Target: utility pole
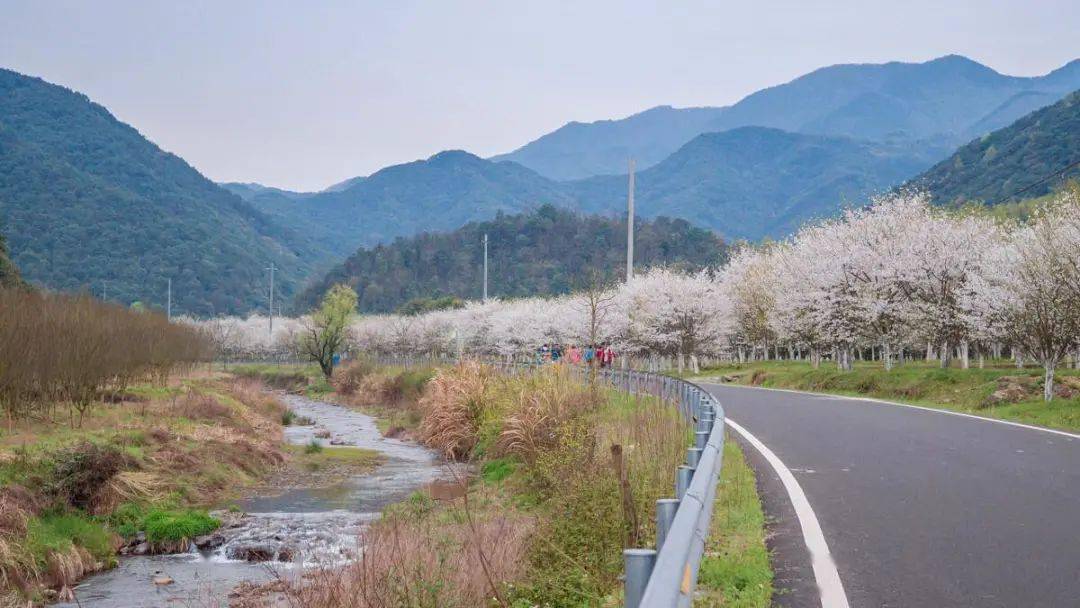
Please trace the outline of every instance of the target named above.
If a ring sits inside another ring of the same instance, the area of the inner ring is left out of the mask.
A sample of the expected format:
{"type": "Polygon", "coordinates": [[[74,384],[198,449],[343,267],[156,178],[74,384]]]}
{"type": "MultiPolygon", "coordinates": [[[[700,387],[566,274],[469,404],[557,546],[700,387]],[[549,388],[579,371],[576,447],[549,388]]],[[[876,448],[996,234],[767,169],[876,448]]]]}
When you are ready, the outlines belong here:
{"type": "Polygon", "coordinates": [[[635,161],[631,158],[629,161],[628,194],[628,217],[627,240],[626,275],[627,283],[633,278],[634,240],[634,217],[635,213],[634,206],[635,176],[635,161]]]}
{"type": "Polygon", "coordinates": [[[272,339],[274,310],[273,309],[274,283],[274,272],[277,270],[275,264],[271,262],[270,266],[265,269],[269,271],[270,280],[269,289],[269,303],[268,307],[269,313],[269,337],[272,339]]]}
{"type": "Polygon", "coordinates": [[[168,278],[167,297],[167,320],[171,321],[171,278],[168,278]]]}
{"type": "Polygon", "coordinates": [[[486,232],[483,236],[483,245],[484,251],[483,256],[483,301],[487,303],[488,297],[488,236],[486,232]]]}

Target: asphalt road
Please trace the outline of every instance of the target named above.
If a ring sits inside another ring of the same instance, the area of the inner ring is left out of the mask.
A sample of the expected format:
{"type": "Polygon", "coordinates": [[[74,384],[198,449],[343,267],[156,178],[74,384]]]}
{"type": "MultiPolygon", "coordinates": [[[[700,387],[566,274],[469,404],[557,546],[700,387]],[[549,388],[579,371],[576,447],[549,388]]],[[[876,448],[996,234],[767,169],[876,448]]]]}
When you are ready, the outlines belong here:
{"type": "MultiPolygon", "coordinates": [[[[1055,607],[1080,607],[1080,439],[992,422],[864,400],[719,385],[701,384],[719,399],[727,415],[763,442],[794,474],[818,519],[851,607],[1055,607]]],[[[776,558],[778,606],[820,606],[807,552],[788,497],[774,471],[754,449],[742,442],[759,478],[767,514],[776,521],[770,543],[776,558]]]]}

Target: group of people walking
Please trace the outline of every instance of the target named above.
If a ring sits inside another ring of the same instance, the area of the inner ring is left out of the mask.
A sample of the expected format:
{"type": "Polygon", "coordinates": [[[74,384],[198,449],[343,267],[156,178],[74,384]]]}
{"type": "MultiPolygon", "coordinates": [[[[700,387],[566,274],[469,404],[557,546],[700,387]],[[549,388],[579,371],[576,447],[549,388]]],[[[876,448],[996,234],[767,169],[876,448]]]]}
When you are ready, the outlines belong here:
{"type": "Polygon", "coordinates": [[[575,345],[566,346],[559,344],[545,344],[537,349],[537,357],[539,362],[562,362],[574,365],[584,364],[590,366],[595,365],[599,367],[612,367],[617,356],[609,344],[591,345],[581,348],[575,345]]]}

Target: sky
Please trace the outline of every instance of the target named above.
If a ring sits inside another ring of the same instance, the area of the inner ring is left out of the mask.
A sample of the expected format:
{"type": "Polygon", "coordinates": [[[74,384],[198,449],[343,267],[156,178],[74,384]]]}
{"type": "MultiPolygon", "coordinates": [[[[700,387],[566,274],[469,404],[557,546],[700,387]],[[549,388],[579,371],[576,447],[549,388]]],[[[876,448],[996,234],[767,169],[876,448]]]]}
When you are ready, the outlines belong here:
{"type": "Polygon", "coordinates": [[[588,2],[490,2],[200,1],[97,1],[0,0],[0,66],[72,88],[89,96],[163,148],[177,154],[215,181],[244,181],[306,191],[449,149],[464,149],[484,157],[510,151],[568,122],[620,118],[657,105],[720,106],[828,64],[927,60],[947,54],[962,54],[1009,75],[1041,75],[1080,56],[1075,35],[1080,26],[1075,0],[1016,1],[798,2],[588,2]]]}

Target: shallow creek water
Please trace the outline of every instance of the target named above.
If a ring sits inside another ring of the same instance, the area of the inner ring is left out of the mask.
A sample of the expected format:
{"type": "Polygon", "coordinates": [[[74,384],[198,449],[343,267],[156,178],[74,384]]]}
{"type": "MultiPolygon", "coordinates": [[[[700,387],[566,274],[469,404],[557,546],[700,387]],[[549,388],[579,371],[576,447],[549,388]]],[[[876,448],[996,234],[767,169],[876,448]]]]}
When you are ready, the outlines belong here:
{"type": "Polygon", "coordinates": [[[347,408],[288,394],[282,398],[297,415],[313,420],[315,425],[286,427],[285,436],[290,443],[305,444],[315,439],[331,450],[330,440],[314,438],[317,431],[329,430],[332,439],[353,446],[381,451],[385,462],[369,474],[352,477],[330,487],[290,489],[275,495],[250,498],[237,503],[247,514],[235,527],[224,529],[225,543],[217,549],[173,555],[121,557],[118,568],[88,578],[74,589],[79,603],[59,604],[63,606],[134,608],[165,606],[211,607],[228,605],[227,595],[236,584],[244,580],[259,582],[298,575],[301,564],[337,562],[356,552],[359,535],[365,524],[378,517],[384,506],[403,500],[416,489],[445,482],[451,474],[435,453],[418,445],[382,437],[371,417],[347,408]],[[246,546],[268,547],[273,550],[286,549],[296,554],[290,562],[251,563],[229,558],[230,550],[246,546]],[[152,579],[163,576],[174,580],[170,585],[155,585],[152,579]]]}

